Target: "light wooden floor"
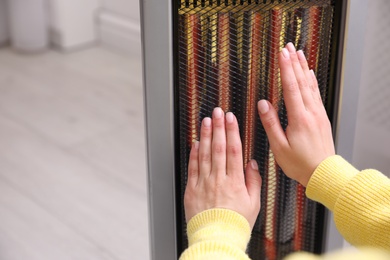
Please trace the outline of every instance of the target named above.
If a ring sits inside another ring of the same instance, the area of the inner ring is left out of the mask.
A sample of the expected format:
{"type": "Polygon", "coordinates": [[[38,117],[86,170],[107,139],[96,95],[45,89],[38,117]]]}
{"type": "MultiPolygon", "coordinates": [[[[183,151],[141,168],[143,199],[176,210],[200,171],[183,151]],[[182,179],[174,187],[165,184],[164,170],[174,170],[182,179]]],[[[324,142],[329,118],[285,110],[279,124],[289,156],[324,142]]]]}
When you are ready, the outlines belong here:
{"type": "Polygon", "coordinates": [[[0,49],[0,260],[36,259],[43,260],[84,259],[149,259],[148,247],[145,146],[140,57],[124,57],[101,48],[95,48],[67,55],[52,51],[39,55],[25,56],[16,54],[8,49],[0,49]]]}

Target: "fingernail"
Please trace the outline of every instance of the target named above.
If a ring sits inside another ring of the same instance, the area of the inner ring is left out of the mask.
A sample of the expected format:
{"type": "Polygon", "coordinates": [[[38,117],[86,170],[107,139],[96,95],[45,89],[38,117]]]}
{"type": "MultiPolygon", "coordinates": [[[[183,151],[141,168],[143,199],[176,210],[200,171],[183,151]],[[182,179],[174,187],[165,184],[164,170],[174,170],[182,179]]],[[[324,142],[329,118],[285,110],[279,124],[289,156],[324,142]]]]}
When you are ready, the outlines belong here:
{"type": "Polygon", "coordinates": [[[291,52],[295,52],[296,50],[294,45],[290,42],[286,45],[287,47],[287,49],[291,52]]]}
{"type": "Polygon", "coordinates": [[[251,167],[253,170],[258,170],[258,165],[256,161],[257,160],[253,160],[253,159],[250,161],[251,167]]]}
{"type": "Polygon", "coordinates": [[[260,112],[260,114],[264,114],[268,112],[269,110],[269,105],[267,101],[265,100],[260,100],[258,103],[258,108],[260,112]]]}
{"type": "Polygon", "coordinates": [[[221,108],[220,107],[216,107],[214,110],[214,114],[215,118],[222,118],[223,114],[223,112],[221,108]]]}
{"type": "Polygon", "coordinates": [[[234,116],[232,112],[228,112],[226,115],[226,121],[229,123],[233,123],[234,119],[234,116]]]}
{"type": "Polygon", "coordinates": [[[315,78],[316,76],[313,70],[311,69],[310,71],[315,78]]]}
{"type": "Polygon", "coordinates": [[[210,127],[211,125],[211,118],[207,117],[203,119],[203,125],[206,127],[210,127]]]}
{"type": "Polygon", "coordinates": [[[302,50],[300,50],[296,53],[298,54],[298,59],[302,61],[306,60],[306,58],[302,50]]]}
{"type": "Polygon", "coordinates": [[[197,151],[199,148],[199,141],[195,141],[194,143],[194,147],[197,151]]]}
{"type": "Polygon", "coordinates": [[[287,49],[285,48],[282,49],[282,53],[284,57],[284,58],[289,59],[290,57],[290,55],[287,49]]]}

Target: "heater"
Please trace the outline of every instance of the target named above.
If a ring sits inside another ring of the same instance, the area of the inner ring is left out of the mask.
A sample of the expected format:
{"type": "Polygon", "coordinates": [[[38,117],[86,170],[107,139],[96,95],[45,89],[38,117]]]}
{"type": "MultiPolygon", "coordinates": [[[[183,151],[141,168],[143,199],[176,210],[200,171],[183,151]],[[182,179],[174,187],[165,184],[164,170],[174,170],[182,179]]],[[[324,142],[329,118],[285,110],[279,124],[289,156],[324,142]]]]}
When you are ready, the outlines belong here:
{"type": "Polygon", "coordinates": [[[151,244],[153,259],[175,259],[187,248],[187,242],[183,200],[186,183],[188,158],[191,144],[199,138],[200,123],[204,117],[210,116],[214,107],[219,106],[226,112],[230,111],[237,115],[243,147],[244,163],[254,158],[258,163],[263,182],[261,198],[261,210],[253,230],[247,253],[253,259],[280,259],[295,251],[306,251],[314,253],[322,253],[328,237],[327,212],[323,206],[306,198],[304,187],[285,176],[275,160],[257,113],[256,104],[259,99],[268,99],[277,109],[283,127],[287,127],[287,116],[282,94],[277,55],[289,41],[305,52],[310,67],[316,74],[323,100],[332,123],[336,130],[341,76],[341,66],[346,15],[348,1],[337,0],[197,0],[147,1],[141,1],[147,129],[151,244]]]}

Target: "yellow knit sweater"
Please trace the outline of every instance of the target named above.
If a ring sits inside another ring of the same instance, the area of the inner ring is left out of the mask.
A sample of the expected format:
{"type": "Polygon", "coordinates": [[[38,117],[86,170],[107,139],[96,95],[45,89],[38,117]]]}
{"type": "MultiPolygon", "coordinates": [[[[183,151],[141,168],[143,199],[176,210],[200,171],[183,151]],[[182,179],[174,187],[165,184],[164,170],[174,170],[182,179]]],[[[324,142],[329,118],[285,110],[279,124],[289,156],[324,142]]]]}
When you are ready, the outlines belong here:
{"type": "MultiPolygon", "coordinates": [[[[307,186],[306,193],[308,197],[321,203],[333,212],[337,228],[347,241],[358,247],[373,247],[390,251],[390,179],[375,170],[365,170],[360,172],[338,155],[327,158],[319,165],[313,174],[307,186]]],[[[189,221],[187,230],[189,241],[189,247],[181,256],[181,260],[194,259],[249,259],[245,252],[248,241],[249,242],[251,230],[247,221],[244,217],[233,211],[224,209],[212,209],[200,213],[189,221]]],[[[383,251],[365,249],[358,252],[341,252],[321,257],[305,253],[295,253],[285,259],[289,260],[344,259],[348,258],[353,259],[390,259],[390,254],[383,251]]]]}

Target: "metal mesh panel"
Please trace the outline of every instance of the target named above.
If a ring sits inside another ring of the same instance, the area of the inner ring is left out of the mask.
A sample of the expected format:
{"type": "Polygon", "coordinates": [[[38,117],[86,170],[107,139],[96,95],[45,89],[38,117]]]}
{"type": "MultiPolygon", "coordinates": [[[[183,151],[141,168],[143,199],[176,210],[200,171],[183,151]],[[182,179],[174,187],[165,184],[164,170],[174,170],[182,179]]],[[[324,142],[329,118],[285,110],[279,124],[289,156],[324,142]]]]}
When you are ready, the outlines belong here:
{"type": "MultiPolygon", "coordinates": [[[[324,211],[322,206],[305,198],[305,188],[284,175],[269,148],[268,140],[257,113],[257,100],[267,99],[277,108],[283,127],[287,127],[287,117],[281,90],[281,84],[277,56],[281,50],[289,41],[305,52],[310,68],[316,72],[324,102],[326,101],[330,69],[331,42],[334,8],[334,2],[329,0],[272,1],[206,0],[178,0],[176,34],[178,38],[177,77],[176,95],[178,114],[177,125],[179,164],[178,173],[180,205],[182,205],[186,179],[188,157],[192,142],[199,139],[200,123],[204,117],[210,116],[214,107],[219,106],[226,112],[231,111],[236,115],[239,122],[243,147],[244,163],[253,158],[257,160],[263,180],[261,199],[261,211],[253,231],[248,250],[249,256],[253,259],[281,259],[291,252],[300,250],[316,252],[323,239],[324,211]]],[[[179,206],[178,217],[182,226],[179,229],[179,251],[185,250],[187,243],[183,208],[179,206]]]]}

